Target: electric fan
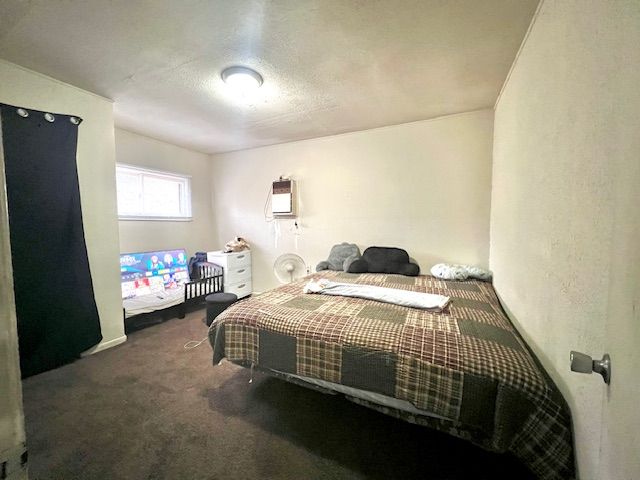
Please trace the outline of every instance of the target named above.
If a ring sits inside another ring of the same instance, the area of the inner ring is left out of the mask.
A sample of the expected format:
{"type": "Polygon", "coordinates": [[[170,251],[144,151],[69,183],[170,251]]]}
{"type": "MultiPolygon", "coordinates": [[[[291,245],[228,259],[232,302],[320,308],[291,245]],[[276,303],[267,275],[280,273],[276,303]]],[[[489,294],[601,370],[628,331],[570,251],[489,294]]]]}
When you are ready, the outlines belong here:
{"type": "Polygon", "coordinates": [[[306,266],[304,261],[299,255],[288,253],[279,256],[274,263],[274,272],[279,281],[284,284],[292,282],[302,277],[306,274],[306,266]]]}

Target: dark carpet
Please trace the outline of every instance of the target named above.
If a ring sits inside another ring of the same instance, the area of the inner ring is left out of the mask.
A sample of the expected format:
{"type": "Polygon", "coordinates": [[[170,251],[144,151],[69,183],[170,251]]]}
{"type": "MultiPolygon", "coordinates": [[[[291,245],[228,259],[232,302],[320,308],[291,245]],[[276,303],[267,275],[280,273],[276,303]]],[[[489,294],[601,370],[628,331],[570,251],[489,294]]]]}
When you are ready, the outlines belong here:
{"type": "Polygon", "coordinates": [[[180,319],[175,319],[132,333],[125,344],[25,380],[23,385],[29,455],[30,478],[35,479],[377,479],[527,479],[532,477],[513,457],[491,454],[453,437],[391,418],[352,403],[339,396],[326,395],[256,373],[250,385],[250,371],[227,363],[215,367],[211,366],[211,348],[207,342],[193,350],[183,350],[185,342],[206,336],[206,327],[201,321],[204,311],[195,311],[180,319]]]}

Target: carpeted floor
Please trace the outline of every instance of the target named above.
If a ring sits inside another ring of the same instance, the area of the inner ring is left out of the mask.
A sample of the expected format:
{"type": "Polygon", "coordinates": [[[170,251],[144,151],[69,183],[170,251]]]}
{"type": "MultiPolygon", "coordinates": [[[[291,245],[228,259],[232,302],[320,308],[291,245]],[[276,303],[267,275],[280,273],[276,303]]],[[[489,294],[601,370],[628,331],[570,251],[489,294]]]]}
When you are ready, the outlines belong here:
{"type": "Polygon", "coordinates": [[[211,365],[211,350],[208,342],[190,351],[182,349],[185,342],[206,336],[206,327],[201,321],[204,311],[196,311],[181,319],[175,319],[130,334],[126,343],[69,365],[25,380],[23,385],[31,479],[136,479],[430,479],[527,479],[532,477],[511,457],[490,454],[452,437],[391,418],[351,403],[341,397],[326,395],[258,374],[249,385],[250,371],[225,362],[216,368],[211,365]]]}

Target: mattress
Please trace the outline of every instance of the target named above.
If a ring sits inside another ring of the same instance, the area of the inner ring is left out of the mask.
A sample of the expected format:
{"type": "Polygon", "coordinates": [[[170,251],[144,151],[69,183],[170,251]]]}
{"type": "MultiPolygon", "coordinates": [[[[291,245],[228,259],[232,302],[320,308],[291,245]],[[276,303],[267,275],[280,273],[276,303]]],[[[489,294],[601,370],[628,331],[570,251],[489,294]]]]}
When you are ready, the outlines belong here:
{"type": "Polygon", "coordinates": [[[123,305],[125,312],[125,319],[139,314],[148,313],[181,304],[184,300],[184,287],[177,288],[167,289],[163,292],[156,294],[150,294],[123,300],[123,305]]]}
{"type": "Polygon", "coordinates": [[[224,358],[236,363],[280,373],[338,391],[344,387],[376,395],[367,397],[359,392],[340,392],[360,399],[364,405],[376,405],[410,414],[429,416],[436,420],[428,425],[454,434],[495,452],[512,452],[541,479],[569,479],[575,477],[571,419],[568,406],[502,310],[491,284],[474,280],[460,282],[440,280],[430,276],[408,277],[384,274],[350,274],[342,272],[322,272],[233,304],[212,323],[209,332],[214,365],[224,358]],[[452,302],[441,312],[422,310],[357,298],[307,294],[301,292],[308,280],[322,278],[340,282],[371,285],[450,296],[452,302]],[[390,405],[384,396],[401,402],[390,405]]]}

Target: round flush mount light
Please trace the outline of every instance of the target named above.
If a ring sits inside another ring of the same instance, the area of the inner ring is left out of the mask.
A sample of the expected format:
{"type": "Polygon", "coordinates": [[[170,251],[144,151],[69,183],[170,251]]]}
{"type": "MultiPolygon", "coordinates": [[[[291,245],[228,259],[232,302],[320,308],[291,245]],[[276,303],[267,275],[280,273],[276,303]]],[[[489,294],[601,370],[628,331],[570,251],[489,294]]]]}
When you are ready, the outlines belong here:
{"type": "Polygon", "coordinates": [[[222,71],[221,76],[222,80],[228,85],[243,91],[255,90],[261,86],[263,82],[262,76],[254,70],[250,68],[242,66],[232,66],[222,71]]]}

